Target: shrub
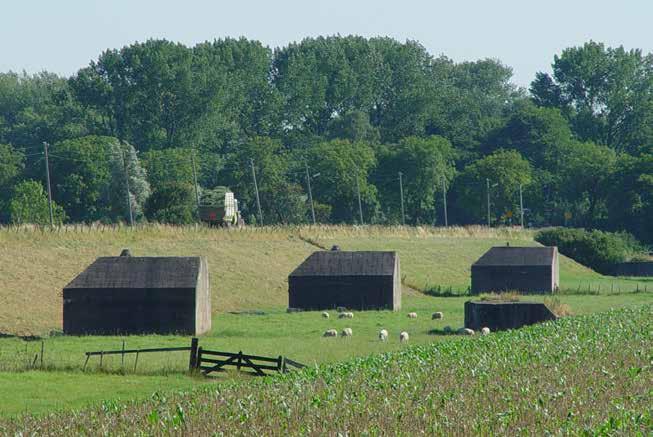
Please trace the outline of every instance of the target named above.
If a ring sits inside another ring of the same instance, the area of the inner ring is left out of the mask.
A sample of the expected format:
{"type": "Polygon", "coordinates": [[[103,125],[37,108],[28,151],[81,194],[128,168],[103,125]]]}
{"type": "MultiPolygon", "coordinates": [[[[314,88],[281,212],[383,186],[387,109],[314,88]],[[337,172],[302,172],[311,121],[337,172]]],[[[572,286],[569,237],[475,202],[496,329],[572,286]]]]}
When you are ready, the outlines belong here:
{"type": "Polygon", "coordinates": [[[614,264],[628,261],[643,251],[643,246],[631,235],[624,232],[612,233],[595,230],[589,231],[583,229],[565,228],[556,228],[539,231],[535,236],[535,240],[546,246],[557,246],[560,252],[578,262],[604,274],[609,274],[614,264]]]}

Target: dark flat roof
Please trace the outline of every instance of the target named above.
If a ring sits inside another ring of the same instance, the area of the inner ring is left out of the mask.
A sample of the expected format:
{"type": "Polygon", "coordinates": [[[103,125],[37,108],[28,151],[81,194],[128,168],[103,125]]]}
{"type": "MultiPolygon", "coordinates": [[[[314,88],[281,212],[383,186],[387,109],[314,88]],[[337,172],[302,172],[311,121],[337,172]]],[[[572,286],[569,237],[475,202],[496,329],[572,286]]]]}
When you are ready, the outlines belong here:
{"type": "Polygon", "coordinates": [[[122,257],[100,257],[68,284],[64,289],[121,288],[196,288],[201,260],[200,257],[138,257],[124,256],[122,257]]]}
{"type": "Polygon", "coordinates": [[[475,266],[514,266],[518,265],[535,266],[545,266],[552,265],[554,259],[555,247],[521,247],[502,246],[498,247],[493,247],[474,263],[475,266]]]}
{"type": "Polygon", "coordinates": [[[368,251],[319,251],[312,254],[290,274],[291,277],[304,276],[392,276],[394,273],[396,252],[368,251]]]}

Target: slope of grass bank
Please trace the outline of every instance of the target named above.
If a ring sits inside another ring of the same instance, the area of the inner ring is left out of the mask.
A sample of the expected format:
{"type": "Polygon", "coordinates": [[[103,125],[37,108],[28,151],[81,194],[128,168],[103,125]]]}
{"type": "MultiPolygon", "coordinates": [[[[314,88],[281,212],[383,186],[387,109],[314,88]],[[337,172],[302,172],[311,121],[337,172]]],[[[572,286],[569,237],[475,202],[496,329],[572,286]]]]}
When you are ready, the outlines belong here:
{"type": "MultiPolygon", "coordinates": [[[[470,265],[492,245],[535,245],[532,232],[505,228],[493,229],[478,227],[461,228],[361,227],[329,226],[299,227],[249,228],[238,230],[212,229],[201,227],[175,227],[150,225],[133,229],[122,227],[69,227],[52,231],[29,228],[0,228],[0,334],[44,334],[62,327],[61,289],[98,256],[116,256],[122,248],[129,247],[136,256],[181,256],[202,255],[208,258],[214,314],[255,309],[285,308],[287,304],[287,275],[313,251],[339,243],[343,249],[396,250],[400,253],[403,279],[408,286],[422,290],[438,287],[463,292],[468,288],[470,265]]],[[[601,292],[653,289],[653,282],[642,279],[633,280],[604,277],[563,257],[561,263],[561,281],[564,288],[596,291],[601,286],[601,292]]]]}
{"type": "Polygon", "coordinates": [[[113,434],[154,434],[176,432],[203,435],[221,433],[229,435],[346,434],[417,434],[502,435],[562,433],[648,434],[653,428],[653,369],[650,364],[653,347],[653,306],[647,306],[569,318],[520,330],[409,347],[401,351],[355,359],[339,364],[317,367],[293,374],[244,383],[237,382],[196,390],[192,393],[155,396],[149,400],[94,408],[36,418],[27,417],[0,422],[0,433],[100,434],[109,431],[113,434]]]}

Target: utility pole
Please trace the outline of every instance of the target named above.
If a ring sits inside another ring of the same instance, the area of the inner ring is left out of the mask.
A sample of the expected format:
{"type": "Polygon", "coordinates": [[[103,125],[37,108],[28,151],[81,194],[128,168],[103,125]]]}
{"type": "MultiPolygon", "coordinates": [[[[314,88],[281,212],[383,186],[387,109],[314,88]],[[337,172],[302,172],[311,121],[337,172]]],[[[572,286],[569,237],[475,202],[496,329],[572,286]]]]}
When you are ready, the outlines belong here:
{"type": "Polygon", "coordinates": [[[46,177],[49,211],[50,225],[52,228],[54,224],[53,213],[52,201],[51,190],[51,186],[49,166],[48,151],[48,143],[43,141],[45,160],[46,177]]]}
{"type": "Polygon", "coordinates": [[[401,201],[401,207],[402,221],[402,225],[405,225],[405,213],[404,206],[403,187],[402,176],[402,172],[398,172],[401,201]]]}
{"type": "Polygon", "coordinates": [[[191,155],[191,159],[193,175],[195,192],[196,201],[197,209],[197,216],[198,222],[201,222],[200,213],[200,199],[199,195],[197,177],[195,159],[195,151],[193,148],[191,155]]]}
{"type": "Polygon", "coordinates": [[[310,181],[311,177],[309,172],[309,168],[307,163],[305,160],[305,166],[306,176],[308,191],[311,210],[313,224],[315,225],[316,224],[316,220],[313,201],[311,185],[310,181]]]}
{"type": "Polygon", "coordinates": [[[522,184],[519,185],[520,204],[520,208],[521,224],[522,230],[524,227],[524,212],[523,201],[522,184]]]}
{"type": "Polygon", "coordinates": [[[442,193],[443,199],[444,215],[445,227],[448,227],[448,217],[447,208],[446,187],[446,183],[444,175],[443,175],[441,179],[442,183],[442,193]]]}
{"type": "Polygon", "coordinates": [[[129,212],[130,227],[134,225],[133,216],[132,206],[130,192],[128,166],[125,158],[124,151],[122,147],[122,142],[120,142],[120,150],[124,171],[125,175],[126,189],[126,193],[129,212]]]}
{"type": "Polygon", "coordinates": [[[356,184],[358,203],[359,214],[360,224],[362,225],[364,224],[361,200],[360,192],[359,177],[358,171],[357,170],[356,177],[356,184]]]}
{"type": "Polygon", "coordinates": [[[251,170],[252,172],[255,190],[257,204],[258,212],[261,227],[263,224],[263,217],[260,202],[259,194],[256,176],[254,164],[254,160],[250,159],[251,170]]]}
{"type": "Polygon", "coordinates": [[[486,178],[487,199],[487,222],[489,228],[491,226],[490,211],[490,185],[489,178],[486,178]]]}

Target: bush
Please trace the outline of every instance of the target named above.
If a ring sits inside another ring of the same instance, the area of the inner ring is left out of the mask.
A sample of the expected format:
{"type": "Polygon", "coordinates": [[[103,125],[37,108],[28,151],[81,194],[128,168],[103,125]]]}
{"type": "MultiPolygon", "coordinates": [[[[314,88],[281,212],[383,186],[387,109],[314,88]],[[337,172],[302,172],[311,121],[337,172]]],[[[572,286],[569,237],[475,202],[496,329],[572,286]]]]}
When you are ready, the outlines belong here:
{"type": "Polygon", "coordinates": [[[578,262],[604,274],[610,274],[614,264],[628,261],[642,252],[643,248],[633,236],[624,232],[612,233],[595,230],[589,231],[583,229],[565,228],[556,228],[539,231],[535,236],[535,240],[546,246],[557,246],[560,252],[578,262]]]}

